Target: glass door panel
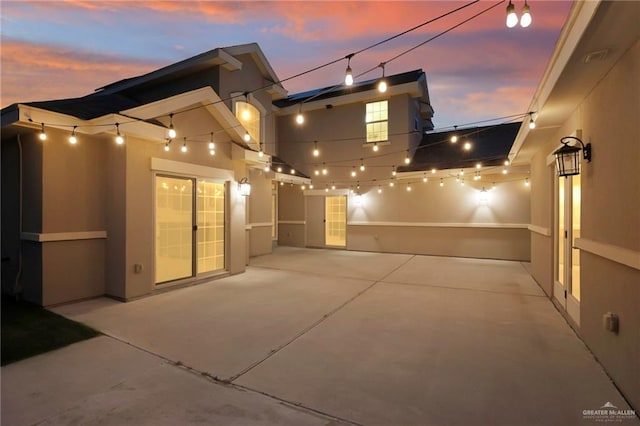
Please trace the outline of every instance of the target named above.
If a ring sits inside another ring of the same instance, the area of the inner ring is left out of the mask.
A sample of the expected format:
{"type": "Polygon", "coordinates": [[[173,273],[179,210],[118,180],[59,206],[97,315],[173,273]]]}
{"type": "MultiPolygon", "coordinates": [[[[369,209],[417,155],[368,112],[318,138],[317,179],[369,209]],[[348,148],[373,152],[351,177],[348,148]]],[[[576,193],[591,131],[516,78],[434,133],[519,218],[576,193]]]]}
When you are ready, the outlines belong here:
{"type": "Polygon", "coordinates": [[[580,238],[581,216],[581,180],[580,175],[574,175],[572,178],[572,219],[571,252],[572,267],[571,274],[571,293],[579,302],[580,298],[580,254],[578,249],[575,249],[575,239],[580,238]]]}
{"type": "Polygon", "coordinates": [[[155,210],[155,249],[156,283],[160,283],[193,276],[193,180],[191,179],[157,176],[155,180],[156,203],[155,210]]]}
{"type": "Polygon", "coordinates": [[[222,183],[216,183],[202,180],[198,180],[197,185],[197,272],[199,274],[212,271],[223,270],[225,266],[225,222],[224,218],[225,210],[225,185],[222,183]]]}
{"type": "Polygon", "coordinates": [[[325,210],[325,244],[328,246],[338,246],[342,247],[346,246],[346,196],[332,196],[330,197],[326,197],[325,210]]]}
{"type": "Polygon", "coordinates": [[[565,283],[564,269],[565,245],[566,232],[565,221],[565,196],[564,191],[565,183],[565,179],[557,179],[558,187],[558,193],[557,206],[558,222],[557,245],[557,272],[556,281],[562,285],[565,283]]]}

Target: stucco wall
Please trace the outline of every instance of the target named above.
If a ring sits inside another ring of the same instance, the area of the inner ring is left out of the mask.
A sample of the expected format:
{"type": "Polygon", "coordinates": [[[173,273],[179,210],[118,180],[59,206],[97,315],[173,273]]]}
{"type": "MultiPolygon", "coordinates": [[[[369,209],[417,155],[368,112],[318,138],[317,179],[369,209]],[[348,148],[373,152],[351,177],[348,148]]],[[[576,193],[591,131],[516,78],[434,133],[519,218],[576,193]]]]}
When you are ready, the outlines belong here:
{"type": "Polygon", "coordinates": [[[272,223],[271,210],[272,183],[271,176],[273,173],[254,168],[249,170],[249,180],[251,184],[251,194],[249,198],[249,218],[248,223],[251,225],[250,234],[249,252],[250,256],[255,256],[267,254],[272,252],[272,238],[271,234],[272,228],[270,224],[272,223]]]}
{"type": "MultiPolygon", "coordinates": [[[[540,185],[543,190],[532,193],[532,216],[536,224],[544,225],[552,223],[549,218],[553,213],[553,181],[548,178],[548,169],[541,159],[557,148],[560,138],[581,129],[583,142],[593,144],[593,158],[591,163],[583,165],[581,176],[581,239],[591,243],[608,245],[603,249],[601,245],[596,254],[581,249],[581,293],[579,333],[625,395],[636,409],[640,406],[640,318],[640,270],[616,262],[610,255],[621,250],[637,258],[640,246],[640,181],[637,177],[637,163],[640,153],[638,118],[640,114],[640,98],[629,94],[640,93],[639,69],[640,46],[637,42],[597,85],[545,145],[540,147],[532,164],[533,187],[540,185]],[[617,335],[607,331],[602,327],[602,316],[607,312],[617,313],[620,318],[620,331],[617,335]]],[[[542,241],[537,237],[533,239],[533,270],[537,280],[546,289],[553,285],[548,263],[553,262],[553,236],[542,241]]]]}
{"type": "Polygon", "coordinates": [[[294,186],[287,184],[283,185],[278,185],[278,245],[284,246],[305,247],[305,202],[303,193],[298,185],[294,186]]]}

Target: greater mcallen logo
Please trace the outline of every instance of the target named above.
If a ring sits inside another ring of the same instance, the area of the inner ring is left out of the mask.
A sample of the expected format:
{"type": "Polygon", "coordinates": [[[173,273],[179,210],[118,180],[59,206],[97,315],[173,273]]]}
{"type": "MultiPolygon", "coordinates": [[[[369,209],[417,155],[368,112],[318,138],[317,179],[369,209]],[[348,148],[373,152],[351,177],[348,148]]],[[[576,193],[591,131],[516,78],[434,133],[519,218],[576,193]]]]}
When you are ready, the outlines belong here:
{"type": "Polygon", "coordinates": [[[627,409],[620,409],[610,402],[606,402],[603,406],[595,410],[583,410],[582,414],[584,419],[593,420],[597,422],[619,422],[626,420],[634,419],[636,416],[635,410],[627,409]]]}

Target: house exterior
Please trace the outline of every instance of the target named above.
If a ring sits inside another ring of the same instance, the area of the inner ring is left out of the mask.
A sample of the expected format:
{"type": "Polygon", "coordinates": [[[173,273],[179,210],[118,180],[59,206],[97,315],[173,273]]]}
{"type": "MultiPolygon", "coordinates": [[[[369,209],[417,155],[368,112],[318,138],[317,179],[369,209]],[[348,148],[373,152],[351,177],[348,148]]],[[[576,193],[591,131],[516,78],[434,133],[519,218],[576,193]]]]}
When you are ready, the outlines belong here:
{"type": "Polygon", "coordinates": [[[640,3],[619,1],[574,2],[548,66],[529,108],[537,114],[536,129],[529,129],[526,122],[521,128],[509,155],[514,165],[531,165],[531,261],[532,275],[597,358],[633,407],[640,409],[640,182],[637,176],[637,165],[640,158],[640,78],[640,52],[639,35],[640,3]],[[580,174],[568,177],[557,177],[553,153],[561,146],[560,139],[568,135],[592,145],[591,162],[582,161],[580,174]]]}

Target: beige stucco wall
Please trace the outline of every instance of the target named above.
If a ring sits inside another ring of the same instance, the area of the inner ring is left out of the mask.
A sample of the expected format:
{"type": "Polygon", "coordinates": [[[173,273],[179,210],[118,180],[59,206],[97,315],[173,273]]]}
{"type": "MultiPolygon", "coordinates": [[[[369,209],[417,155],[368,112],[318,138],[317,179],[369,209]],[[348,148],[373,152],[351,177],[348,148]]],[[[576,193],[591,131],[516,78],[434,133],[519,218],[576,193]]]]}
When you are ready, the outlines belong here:
{"type": "Polygon", "coordinates": [[[272,228],[270,224],[272,223],[271,208],[272,186],[272,172],[266,172],[261,169],[253,168],[249,170],[249,180],[251,184],[251,194],[249,198],[249,218],[248,222],[251,226],[249,240],[249,255],[252,256],[264,255],[272,252],[272,228]]]}
{"type": "Polygon", "coordinates": [[[278,185],[278,245],[284,246],[305,247],[305,202],[303,193],[297,185],[283,184],[285,185],[278,185]]]}
{"type": "MultiPolygon", "coordinates": [[[[531,169],[533,188],[540,186],[542,190],[533,192],[531,201],[533,223],[552,228],[553,200],[553,180],[548,177],[549,171],[542,159],[557,148],[560,138],[581,129],[583,142],[593,144],[593,158],[591,163],[583,165],[581,176],[581,238],[636,253],[640,251],[640,182],[637,176],[637,163],[640,156],[640,128],[637,123],[640,112],[640,97],[631,95],[640,93],[639,68],[640,46],[637,42],[597,85],[545,145],[540,147],[533,160],[531,169]]],[[[607,252],[591,253],[583,250],[580,255],[581,263],[581,296],[579,333],[625,395],[637,409],[640,405],[640,309],[640,271],[607,258],[607,252]],[[602,325],[602,315],[607,312],[617,313],[620,318],[620,331],[617,335],[606,331],[602,325]]],[[[532,238],[532,266],[536,279],[546,291],[553,286],[549,268],[553,263],[553,243],[555,236],[547,238],[539,237],[532,238]]]]}

